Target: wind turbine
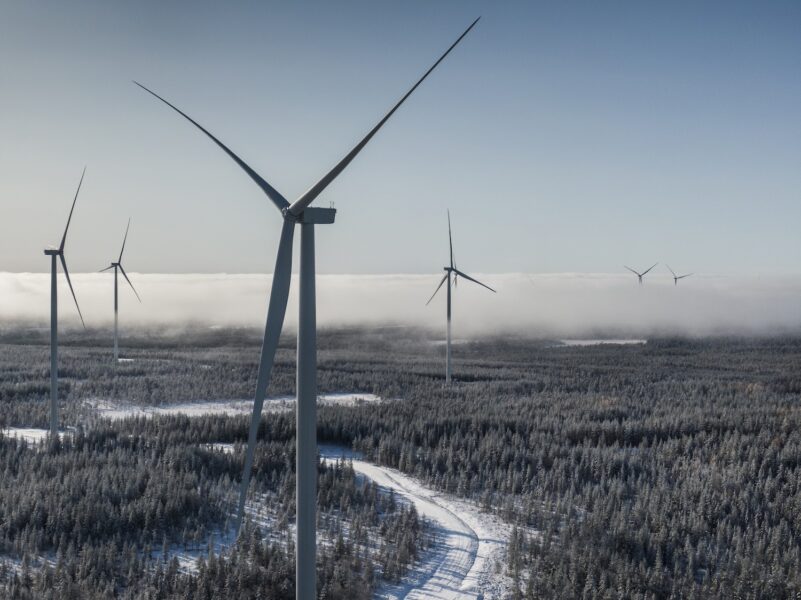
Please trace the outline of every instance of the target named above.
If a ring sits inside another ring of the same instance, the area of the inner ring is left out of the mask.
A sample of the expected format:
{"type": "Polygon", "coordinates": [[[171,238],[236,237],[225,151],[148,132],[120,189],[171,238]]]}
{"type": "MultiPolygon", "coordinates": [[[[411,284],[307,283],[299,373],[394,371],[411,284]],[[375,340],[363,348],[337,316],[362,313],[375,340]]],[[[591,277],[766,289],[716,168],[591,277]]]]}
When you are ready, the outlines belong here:
{"type": "Polygon", "coordinates": [[[639,284],[642,285],[643,283],[643,277],[659,263],[655,263],[654,265],[645,271],[641,273],[640,273],[633,269],[629,267],[624,265],[624,267],[636,275],[637,275],[639,284]]]}
{"type": "Polygon", "coordinates": [[[452,239],[450,216],[448,212],[449,256],[450,260],[449,265],[444,267],[445,274],[434,292],[425,305],[430,303],[447,279],[447,305],[446,350],[446,383],[450,383],[451,379],[451,304],[451,276],[453,273],[453,284],[455,288],[459,276],[471,281],[495,293],[495,290],[457,269],[454,261],[452,239]]]}
{"type": "Polygon", "coordinates": [[[668,266],[670,265],[666,265],[668,269],[671,273],[673,277],[674,281],[674,286],[677,285],[678,280],[691,276],[693,273],[677,276],[675,272],[668,266]]]}
{"type": "Polygon", "coordinates": [[[104,272],[114,268],[114,360],[116,364],[119,358],[118,345],[118,271],[122,272],[125,279],[129,284],[141,304],[141,299],[127,275],[122,265],[122,258],[130,225],[130,217],[125,232],[124,238],[119,256],[117,262],[111,262],[109,266],[99,272],[104,272]]]}
{"type": "Polygon", "coordinates": [[[64,251],[66,239],[73,212],[85,173],[85,167],[79,182],[60,244],[57,248],[49,247],[44,250],[44,254],[51,257],[51,320],[50,343],[50,378],[51,382],[50,403],[50,432],[54,437],[58,432],[58,326],[57,293],[57,264],[60,259],[63,270],[83,326],[85,325],[70,278],[65,258],[64,251]]]}
{"type": "Polygon", "coordinates": [[[142,85],[138,85],[182,115],[204,133],[238,164],[269,198],[281,213],[283,222],[272,282],[246,455],[239,501],[237,529],[241,527],[263,403],[285,315],[290,285],[294,231],[296,225],[300,225],[301,238],[300,243],[299,308],[297,360],[296,505],[297,542],[296,547],[296,597],[306,599],[316,598],[316,489],[317,467],[316,416],[316,322],[314,225],[333,224],[336,212],[333,208],[309,207],[323,191],[350,163],[401,105],[477,23],[477,18],[393,107],[346,156],[304,194],[291,203],[241,159],[207,130],[175,106],[142,85]]]}

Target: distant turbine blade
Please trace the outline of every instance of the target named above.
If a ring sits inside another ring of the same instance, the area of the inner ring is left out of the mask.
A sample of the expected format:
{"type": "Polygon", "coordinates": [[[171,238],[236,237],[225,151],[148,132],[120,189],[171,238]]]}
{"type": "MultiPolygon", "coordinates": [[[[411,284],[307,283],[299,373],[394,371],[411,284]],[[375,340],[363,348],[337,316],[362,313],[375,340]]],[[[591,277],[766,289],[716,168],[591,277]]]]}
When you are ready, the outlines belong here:
{"type": "Polygon", "coordinates": [[[285,316],[291,280],[294,222],[289,219],[284,219],[270,294],[265,332],[259,366],[254,404],[249,433],[248,442],[239,500],[237,530],[241,527],[244,516],[245,505],[253,463],[253,458],[260,421],[263,404],[271,374],[285,316]]]}
{"type": "Polygon", "coordinates": [[[86,167],[84,167],[75,195],[68,218],[68,219],[61,242],[59,246],[59,250],[63,251],[65,244],[67,234],[71,219],[77,199],[82,183],[85,173],[86,167]]]}
{"type": "Polygon", "coordinates": [[[59,255],[61,261],[62,267],[65,275],[77,309],[83,326],[85,330],[85,323],[73,288],[64,256],[63,253],[59,255]]]}
{"type": "Polygon", "coordinates": [[[317,198],[317,197],[349,164],[394,113],[404,102],[477,23],[478,17],[428,70],[401,99],[361,141],[332,169],[326,175],[290,206],[288,210],[294,215],[298,215],[317,198]]]}
{"type": "Polygon", "coordinates": [[[121,271],[124,277],[131,287],[140,303],[141,303],[141,299],[130,280],[121,264],[119,264],[120,271],[121,271]]]}
{"type": "Polygon", "coordinates": [[[101,273],[107,271],[115,267],[113,266],[115,265],[111,265],[97,272],[101,273]]]}
{"type": "Polygon", "coordinates": [[[629,267],[624,265],[624,267],[639,277],[641,277],[641,274],[629,267]]]}
{"type": "Polygon", "coordinates": [[[677,277],[679,279],[685,278],[690,276],[694,274],[695,273],[689,273],[691,274],[687,274],[677,277]]]}
{"type": "Polygon", "coordinates": [[[120,263],[122,258],[126,242],[131,220],[129,216],[129,218],[128,223],[126,229],[123,242],[119,256],[118,261],[116,262],[120,263]]]}
{"type": "Polygon", "coordinates": [[[449,210],[447,211],[448,217],[448,227],[449,237],[450,259],[450,268],[454,268],[453,248],[452,244],[451,223],[450,219],[449,210]]]}
{"type": "Polygon", "coordinates": [[[443,277],[436,289],[435,291],[426,303],[426,306],[431,302],[448,277],[448,276],[447,272],[443,277]]]}
{"type": "Polygon", "coordinates": [[[643,271],[642,276],[646,275],[646,274],[656,266],[659,264],[657,263],[656,263],[653,265],[648,269],[644,272],[643,271]]]}
{"type": "Polygon", "coordinates": [[[475,279],[460,271],[456,270],[453,271],[457,274],[457,275],[469,280],[495,293],[498,293],[494,289],[486,285],[475,279]]]}
{"type": "Polygon", "coordinates": [[[676,275],[674,271],[669,267],[670,266],[666,264],[666,266],[670,272],[671,272],[674,277],[676,277],[676,275]]]}
{"type": "Polygon", "coordinates": [[[178,108],[163,98],[134,80],[135,84],[169,106],[184,117],[202,131],[237,163],[266,194],[280,211],[289,206],[289,202],[264,179],[220,141],[207,130],[178,108]]]}

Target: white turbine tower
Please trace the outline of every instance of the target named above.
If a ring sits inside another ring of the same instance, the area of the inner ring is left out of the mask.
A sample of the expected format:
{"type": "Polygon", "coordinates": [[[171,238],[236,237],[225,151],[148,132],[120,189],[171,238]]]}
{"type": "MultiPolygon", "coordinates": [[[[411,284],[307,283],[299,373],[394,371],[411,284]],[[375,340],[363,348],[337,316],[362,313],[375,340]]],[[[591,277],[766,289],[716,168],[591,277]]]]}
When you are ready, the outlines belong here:
{"type": "Polygon", "coordinates": [[[118,271],[122,272],[125,279],[129,284],[141,304],[141,299],[127,275],[122,265],[122,258],[130,225],[130,217],[125,232],[124,238],[119,256],[117,262],[111,262],[109,266],[99,272],[104,272],[114,268],[114,360],[116,364],[119,358],[118,343],[118,271]]]}
{"type": "Polygon", "coordinates": [[[51,257],[51,321],[50,344],[50,378],[51,382],[50,405],[50,432],[53,437],[58,434],[58,326],[57,293],[57,262],[60,261],[82,323],[85,329],[84,322],[70,278],[64,254],[65,243],[73,212],[85,173],[84,167],[76,192],[61,241],[57,248],[50,247],[44,250],[44,254],[51,257]]]}
{"type": "Polygon", "coordinates": [[[451,276],[453,273],[453,284],[455,288],[459,276],[471,281],[493,292],[497,291],[462,272],[456,266],[454,261],[450,217],[448,210],[449,257],[450,259],[449,266],[444,267],[445,274],[434,292],[425,305],[430,303],[447,279],[447,303],[446,350],[446,383],[450,383],[451,379],[452,366],[451,355],[451,314],[452,316],[451,303],[452,294],[451,287],[451,276]]]}
{"type": "Polygon", "coordinates": [[[655,263],[655,264],[645,271],[641,273],[640,273],[633,269],[629,267],[624,265],[624,267],[636,275],[637,275],[639,284],[642,285],[643,283],[643,277],[659,263],[655,263]]]}
{"type": "Polygon", "coordinates": [[[296,473],[296,523],[297,527],[296,562],[296,597],[303,600],[316,598],[316,490],[317,468],[316,417],[316,322],[314,226],[334,223],[336,209],[309,206],[338,175],[342,172],[401,105],[477,23],[477,18],[414,85],[344,158],[297,200],[291,203],[265,180],[213,135],[181,110],[142,85],[138,85],[179,113],[202,131],[237,163],[264,192],[281,213],[283,222],[271,288],[265,331],[258,372],[254,404],[239,500],[237,528],[241,527],[263,404],[286,311],[292,267],[293,237],[296,225],[300,225],[300,272],[297,362],[296,473]]]}
{"type": "Polygon", "coordinates": [[[691,276],[693,273],[686,274],[678,276],[676,274],[669,266],[670,265],[666,265],[668,269],[671,273],[673,277],[674,281],[674,286],[677,285],[678,280],[691,276]]]}

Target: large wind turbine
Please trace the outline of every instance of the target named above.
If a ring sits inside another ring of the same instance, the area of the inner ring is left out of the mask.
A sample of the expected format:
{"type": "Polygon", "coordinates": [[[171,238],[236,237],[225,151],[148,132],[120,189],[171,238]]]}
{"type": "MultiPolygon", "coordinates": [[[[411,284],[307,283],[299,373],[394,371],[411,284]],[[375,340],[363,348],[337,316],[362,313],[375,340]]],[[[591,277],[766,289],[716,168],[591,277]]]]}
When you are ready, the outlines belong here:
{"type": "Polygon", "coordinates": [[[670,265],[666,265],[668,269],[671,273],[673,277],[674,281],[674,286],[677,285],[678,280],[691,276],[693,273],[686,274],[678,276],[676,274],[669,266],[670,265]]]}
{"type": "Polygon", "coordinates": [[[114,268],[114,361],[117,362],[119,357],[118,346],[118,271],[122,272],[125,279],[129,284],[140,303],[141,299],[127,275],[122,265],[122,258],[130,225],[130,217],[125,232],[124,238],[119,256],[117,262],[111,262],[109,266],[99,272],[103,272],[114,268]]]}
{"type": "Polygon", "coordinates": [[[54,437],[58,432],[58,336],[57,285],[57,262],[60,261],[83,326],[85,325],[70,278],[64,254],[65,243],[73,212],[85,173],[85,167],[79,182],[60,244],[57,248],[48,247],[44,250],[44,254],[51,257],[51,300],[50,371],[51,389],[50,398],[50,432],[54,437]]]}
{"type": "Polygon", "coordinates": [[[451,379],[451,317],[452,313],[451,308],[451,276],[453,273],[453,284],[455,288],[459,276],[471,281],[495,293],[495,290],[457,269],[454,260],[450,216],[448,211],[449,256],[450,260],[449,265],[444,267],[445,274],[434,292],[425,305],[430,303],[447,279],[447,303],[446,350],[446,383],[450,383],[451,379]]]}
{"type": "Polygon", "coordinates": [[[633,269],[629,267],[624,265],[624,267],[636,275],[637,275],[639,284],[642,285],[643,283],[643,277],[659,263],[655,263],[654,265],[645,271],[641,273],[640,273],[633,269]]]}
{"type": "Polygon", "coordinates": [[[239,502],[237,528],[241,527],[263,403],[285,315],[290,284],[294,229],[300,224],[300,273],[297,363],[296,510],[297,533],[296,588],[297,598],[311,599],[316,597],[316,492],[317,466],[316,419],[316,322],[314,225],[333,224],[336,210],[309,206],[335,178],[342,172],[401,105],[477,23],[477,18],[395,105],[346,156],[304,194],[291,203],[264,179],[213,135],[181,110],[142,85],[138,85],[179,113],[203,132],[237,163],[262,190],[282,214],[283,223],[272,283],[250,428],[239,502]]]}

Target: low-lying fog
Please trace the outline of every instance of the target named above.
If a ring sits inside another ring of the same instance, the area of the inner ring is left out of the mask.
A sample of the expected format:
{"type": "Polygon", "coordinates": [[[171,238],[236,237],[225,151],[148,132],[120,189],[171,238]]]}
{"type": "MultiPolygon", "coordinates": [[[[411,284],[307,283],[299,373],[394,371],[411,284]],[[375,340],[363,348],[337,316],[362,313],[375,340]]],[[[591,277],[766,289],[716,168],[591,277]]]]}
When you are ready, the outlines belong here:
{"type": "MultiPolygon", "coordinates": [[[[509,332],[547,336],[590,337],[612,333],[645,336],[656,333],[705,334],[765,334],[801,331],[801,277],[749,277],[693,276],[674,285],[671,277],[660,274],[646,276],[644,286],[637,286],[636,276],[624,274],[473,274],[498,291],[497,295],[464,280],[454,291],[454,328],[457,335],[509,332]]],[[[204,324],[211,326],[263,326],[271,277],[267,275],[129,274],[142,299],[141,305],[120,276],[121,321],[123,325],[204,324]]],[[[442,274],[426,275],[318,275],[318,324],[325,326],[388,323],[444,328],[445,294],[444,287],[429,306],[425,305],[442,274]]],[[[49,317],[49,273],[0,273],[0,322],[21,321],[46,324],[49,317]]],[[[113,318],[113,278],[111,274],[72,274],[74,286],[88,327],[108,325],[113,318]]],[[[60,323],[74,327],[79,321],[63,274],[59,273],[60,323]]],[[[297,320],[297,282],[294,278],[285,322],[291,329],[297,320]]]]}

